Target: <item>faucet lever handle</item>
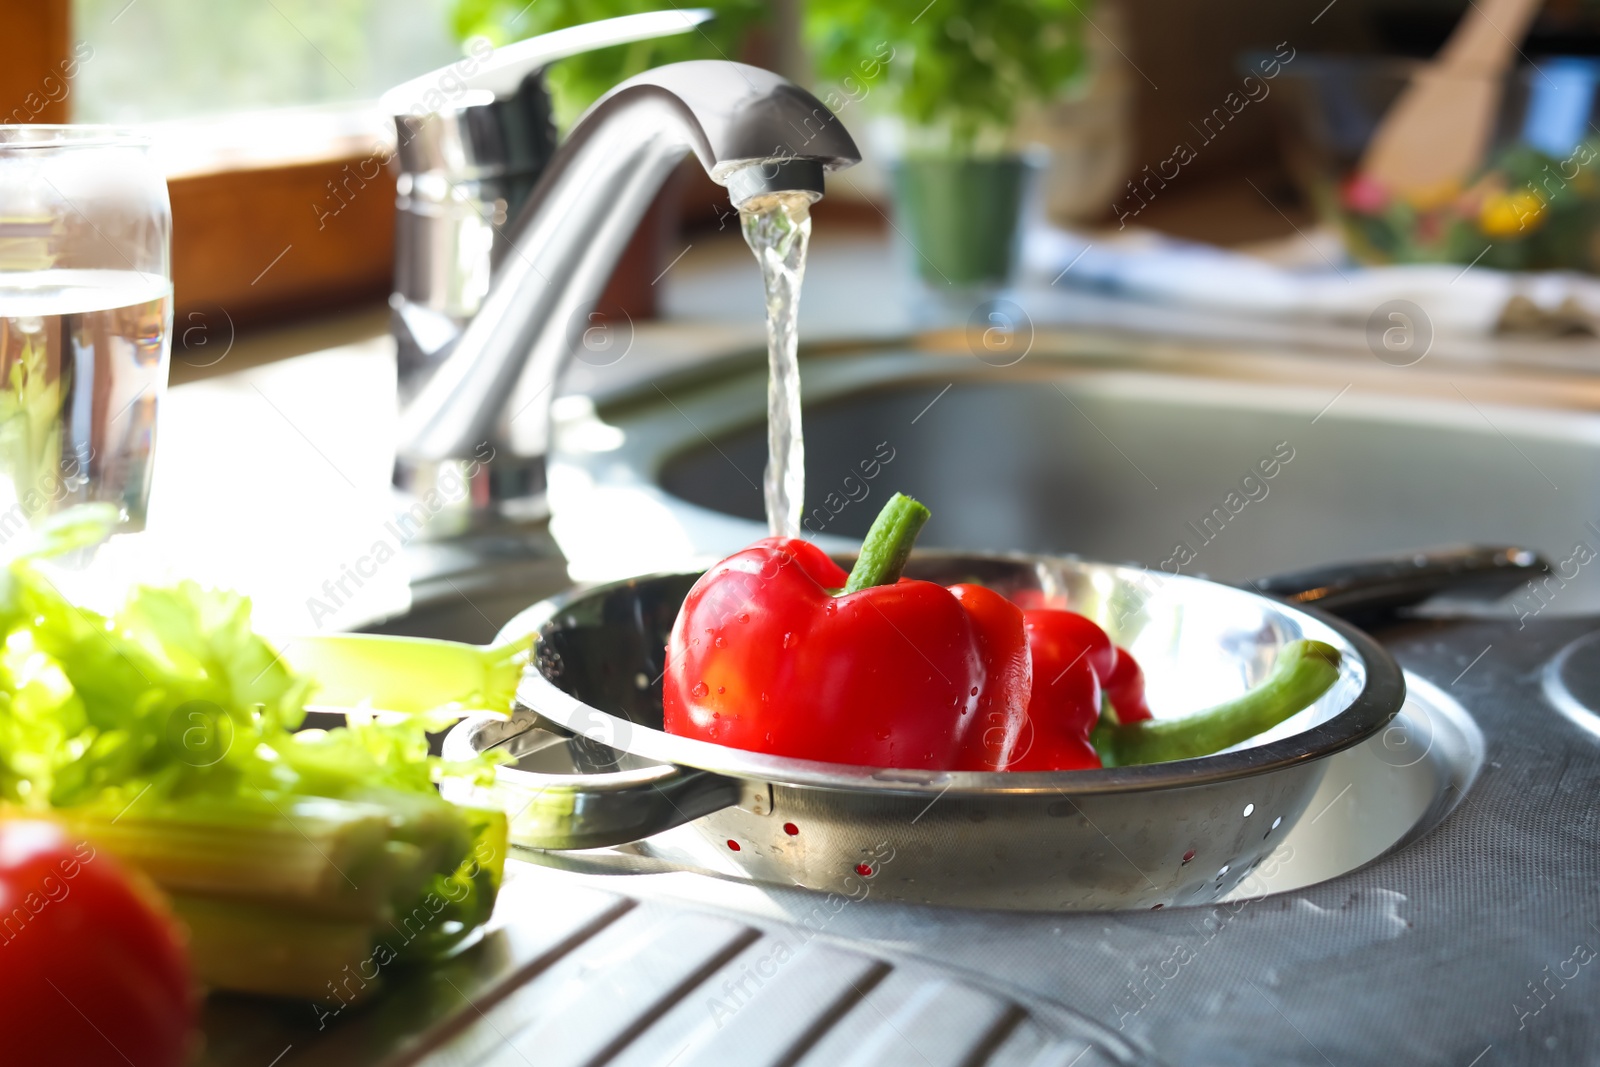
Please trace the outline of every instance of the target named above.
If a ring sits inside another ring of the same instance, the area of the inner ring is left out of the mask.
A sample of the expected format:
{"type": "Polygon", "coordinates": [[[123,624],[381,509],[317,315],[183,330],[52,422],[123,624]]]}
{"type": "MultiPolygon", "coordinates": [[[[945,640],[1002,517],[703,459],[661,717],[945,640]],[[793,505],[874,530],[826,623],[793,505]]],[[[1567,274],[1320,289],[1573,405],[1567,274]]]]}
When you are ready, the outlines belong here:
{"type": "MultiPolygon", "coordinates": [[[[689,32],[715,16],[709,8],[655,11],[612,18],[561,29],[496,48],[469,72],[461,72],[459,62],[414,78],[384,93],[380,104],[392,115],[412,114],[419,103],[425,102],[429,94],[440,94],[442,84],[459,84],[458,94],[490,92],[498,99],[515,93],[525,77],[558,60],[601,48],[689,32]]],[[[463,100],[457,99],[448,102],[459,105],[463,100]]]]}

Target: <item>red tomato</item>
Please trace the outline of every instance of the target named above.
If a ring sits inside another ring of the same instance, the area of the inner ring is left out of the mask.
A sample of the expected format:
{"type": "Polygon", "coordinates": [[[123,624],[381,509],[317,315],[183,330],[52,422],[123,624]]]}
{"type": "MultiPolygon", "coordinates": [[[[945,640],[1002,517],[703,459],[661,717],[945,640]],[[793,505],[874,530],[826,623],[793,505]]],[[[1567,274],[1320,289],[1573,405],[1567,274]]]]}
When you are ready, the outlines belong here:
{"type": "Polygon", "coordinates": [[[137,1067],[179,1067],[188,1060],[197,1007],[186,953],[176,925],[155,893],[86,843],[72,841],[59,825],[37,819],[0,820],[0,1039],[4,1062],[33,1067],[84,1067],[127,1063],[137,1067]]]}

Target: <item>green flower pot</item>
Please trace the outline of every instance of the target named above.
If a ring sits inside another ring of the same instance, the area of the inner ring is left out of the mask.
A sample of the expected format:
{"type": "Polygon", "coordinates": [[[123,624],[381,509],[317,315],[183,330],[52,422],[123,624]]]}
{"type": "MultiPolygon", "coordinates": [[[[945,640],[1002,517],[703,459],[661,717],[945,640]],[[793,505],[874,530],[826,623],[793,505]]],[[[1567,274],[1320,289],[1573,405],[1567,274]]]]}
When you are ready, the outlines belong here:
{"type": "Polygon", "coordinates": [[[892,172],[899,226],[911,245],[918,275],[930,285],[968,286],[989,284],[1004,285],[1009,281],[1016,263],[1020,231],[1019,221],[1032,166],[1020,157],[977,159],[911,157],[900,162],[892,172]]]}

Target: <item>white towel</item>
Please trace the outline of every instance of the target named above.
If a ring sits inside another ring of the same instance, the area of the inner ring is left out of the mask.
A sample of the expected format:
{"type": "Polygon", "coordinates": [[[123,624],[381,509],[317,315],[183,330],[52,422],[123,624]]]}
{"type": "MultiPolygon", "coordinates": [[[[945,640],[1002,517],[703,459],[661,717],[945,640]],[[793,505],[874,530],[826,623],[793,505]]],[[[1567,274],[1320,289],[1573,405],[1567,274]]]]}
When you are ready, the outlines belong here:
{"type": "Polygon", "coordinates": [[[1582,327],[1600,333],[1600,279],[1570,272],[1519,273],[1450,264],[1369,267],[1353,264],[1339,252],[1320,249],[1311,267],[1285,267],[1258,256],[1141,231],[1102,239],[1042,226],[1031,228],[1024,239],[1023,260],[1029,276],[1063,287],[1093,288],[1154,302],[1191,306],[1205,311],[1275,318],[1314,318],[1363,324],[1385,302],[1405,299],[1424,309],[1438,334],[1485,335],[1497,332],[1545,332],[1582,327]]]}

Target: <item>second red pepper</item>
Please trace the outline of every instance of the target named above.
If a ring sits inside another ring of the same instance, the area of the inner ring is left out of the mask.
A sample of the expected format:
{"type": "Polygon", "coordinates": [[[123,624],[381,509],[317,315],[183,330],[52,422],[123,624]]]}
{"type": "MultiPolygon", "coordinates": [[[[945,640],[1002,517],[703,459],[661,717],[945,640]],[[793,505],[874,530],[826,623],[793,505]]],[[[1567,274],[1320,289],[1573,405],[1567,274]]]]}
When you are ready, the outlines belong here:
{"type": "Polygon", "coordinates": [[[1130,653],[1114,645],[1102,629],[1089,618],[1064,609],[1030,608],[1023,612],[1033,672],[1027,735],[1006,769],[1018,771],[1097,769],[1102,763],[1089,738],[1100,717],[1104,703],[1109,702],[1118,721],[1129,722],[1151,718],[1143,700],[1143,674],[1130,653]]]}

